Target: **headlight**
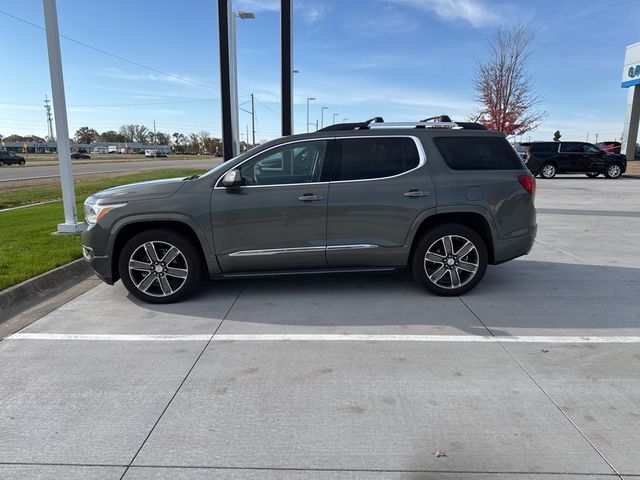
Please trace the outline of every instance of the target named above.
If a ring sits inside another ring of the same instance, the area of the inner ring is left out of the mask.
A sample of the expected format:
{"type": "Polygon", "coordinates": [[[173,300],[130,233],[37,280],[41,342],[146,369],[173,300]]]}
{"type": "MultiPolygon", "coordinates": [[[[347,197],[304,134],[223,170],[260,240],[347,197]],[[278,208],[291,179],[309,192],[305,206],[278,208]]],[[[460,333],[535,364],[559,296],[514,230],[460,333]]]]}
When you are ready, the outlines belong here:
{"type": "Polygon", "coordinates": [[[85,201],[84,208],[84,213],[85,221],[90,225],[97,223],[103,216],[111,210],[117,208],[122,207],[126,205],[126,203],[110,204],[106,204],[102,205],[94,204],[91,198],[90,198],[85,201]]]}

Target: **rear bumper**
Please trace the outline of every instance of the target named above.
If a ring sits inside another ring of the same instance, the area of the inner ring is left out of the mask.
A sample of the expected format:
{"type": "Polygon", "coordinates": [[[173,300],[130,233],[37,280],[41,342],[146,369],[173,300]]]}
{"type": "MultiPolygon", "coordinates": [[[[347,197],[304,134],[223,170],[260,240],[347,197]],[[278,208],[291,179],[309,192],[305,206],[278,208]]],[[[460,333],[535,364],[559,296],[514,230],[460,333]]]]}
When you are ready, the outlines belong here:
{"type": "Polygon", "coordinates": [[[494,240],[494,260],[492,264],[497,265],[527,254],[531,251],[537,234],[537,225],[532,227],[529,234],[509,239],[494,240]]]}

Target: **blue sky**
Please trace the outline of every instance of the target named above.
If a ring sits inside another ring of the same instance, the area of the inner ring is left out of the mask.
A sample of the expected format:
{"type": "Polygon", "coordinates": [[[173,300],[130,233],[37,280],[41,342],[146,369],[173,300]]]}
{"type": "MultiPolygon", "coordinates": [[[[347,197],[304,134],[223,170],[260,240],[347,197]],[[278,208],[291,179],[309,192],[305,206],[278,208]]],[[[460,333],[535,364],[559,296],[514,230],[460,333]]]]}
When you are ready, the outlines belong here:
{"type": "MultiPolygon", "coordinates": [[[[479,108],[473,99],[473,67],[475,59],[486,55],[487,41],[497,26],[523,21],[537,28],[530,70],[549,117],[530,135],[532,139],[549,139],[558,128],[565,139],[592,140],[620,139],[626,109],[627,91],[620,87],[625,45],[640,41],[640,5],[637,0],[532,0],[528,1],[446,0],[294,0],[294,67],[301,72],[294,77],[296,134],[306,130],[306,98],[312,96],[310,121],[320,120],[320,107],[325,105],[325,125],[338,113],[337,120],[360,120],[380,115],[389,121],[409,121],[443,113],[465,120],[479,108]]],[[[102,1],[57,0],[61,34],[180,78],[168,76],[128,63],[67,40],[61,41],[70,131],[87,125],[101,132],[128,123],[141,123],[167,133],[205,131],[220,136],[220,114],[216,0],[120,0],[102,1]]],[[[0,14],[0,57],[3,61],[0,79],[0,134],[47,134],[42,99],[51,92],[44,31],[0,14]]],[[[251,92],[256,95],[257,137],[261,141],[279,136],[279,0],[234,0],[234,9],[255,11],[257,19],[238,21],[239,95],[242,104],[251,92]]],[[[44,25],[41,0],[2,0],[0,10],[40,25],[44,25]]],[[[250,115],[240,112],[240,128],[243,134],[250,123],[250,115]]]]}

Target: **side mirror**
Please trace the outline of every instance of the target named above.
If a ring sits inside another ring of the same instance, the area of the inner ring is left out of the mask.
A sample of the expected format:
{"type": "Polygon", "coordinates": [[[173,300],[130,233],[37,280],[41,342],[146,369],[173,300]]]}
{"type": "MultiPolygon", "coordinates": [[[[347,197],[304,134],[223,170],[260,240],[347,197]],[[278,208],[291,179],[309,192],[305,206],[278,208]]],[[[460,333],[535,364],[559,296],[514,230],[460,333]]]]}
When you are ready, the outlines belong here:
{"type": "Polygon", "coordinates": [[[234,169],[229,171],[223,176],[222,181],[222,185],[228,188],[241,186],[243,182],[240,170],[234,169]]]}

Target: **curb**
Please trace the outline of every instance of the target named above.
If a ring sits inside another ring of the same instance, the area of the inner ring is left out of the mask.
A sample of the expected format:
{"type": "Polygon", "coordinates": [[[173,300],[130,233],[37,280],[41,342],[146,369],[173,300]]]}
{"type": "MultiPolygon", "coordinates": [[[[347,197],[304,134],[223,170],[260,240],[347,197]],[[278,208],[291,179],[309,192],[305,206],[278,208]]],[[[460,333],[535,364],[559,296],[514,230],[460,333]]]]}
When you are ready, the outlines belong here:
{"type": "Polygon", "coordinates": [[[11,308],[12,310],[17,308],[21,305],[26,305],[37,297],[43,297],[50,294],[64,289],[73,284],[90,277],[93,273],[84,259],[79,259],[72,262],[44,273],[20,283],[0,292],[0,311],[5,311],[11,308]]]}

